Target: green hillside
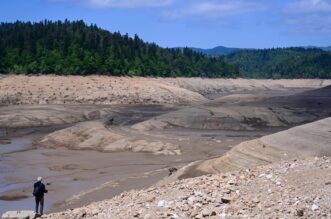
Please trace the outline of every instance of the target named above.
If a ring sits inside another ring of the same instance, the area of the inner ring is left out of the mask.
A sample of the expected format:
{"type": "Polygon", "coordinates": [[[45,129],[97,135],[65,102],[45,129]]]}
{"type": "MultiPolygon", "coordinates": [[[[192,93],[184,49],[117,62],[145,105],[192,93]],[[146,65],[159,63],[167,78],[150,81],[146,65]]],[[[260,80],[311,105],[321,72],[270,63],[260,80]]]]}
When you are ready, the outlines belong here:
{"type": "Polygon", "coordinates": [[[24,22],[6,23],[0,23],[0,73],[41,73],[48,74],[52,73],[85,75],[94,74],[122,75],[139,76],[175,76],[196,77],[200,76],[209,77],[235,77],[239,76],[239,69],[235,66],[224,62],[221,58],[211,57],[207,57],[188,48],[180,49],[174,49],[162,48],[153,43],[146,43],[136,35],[132,39],[127,35],[122,35],[118,32],[112,33],[97,27],[96,25],[87,25],[82,21],[71,21],[60,22],[45,21],[37,23],[24,22]]]}

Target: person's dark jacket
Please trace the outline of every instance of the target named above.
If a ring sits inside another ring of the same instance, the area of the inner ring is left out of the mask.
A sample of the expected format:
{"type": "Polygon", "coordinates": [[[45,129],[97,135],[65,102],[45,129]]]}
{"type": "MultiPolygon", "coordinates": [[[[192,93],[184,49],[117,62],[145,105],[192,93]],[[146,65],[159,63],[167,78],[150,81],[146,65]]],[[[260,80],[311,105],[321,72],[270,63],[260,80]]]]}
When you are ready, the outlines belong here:
{"type": "Polygon", "coordinates": [[[41,182],[39,181],[35,183],[34,186],[33,195],[36,197],[43,197],[45,192],[46,193],[48,192],[45,187],[45,185],[41,182]]]}

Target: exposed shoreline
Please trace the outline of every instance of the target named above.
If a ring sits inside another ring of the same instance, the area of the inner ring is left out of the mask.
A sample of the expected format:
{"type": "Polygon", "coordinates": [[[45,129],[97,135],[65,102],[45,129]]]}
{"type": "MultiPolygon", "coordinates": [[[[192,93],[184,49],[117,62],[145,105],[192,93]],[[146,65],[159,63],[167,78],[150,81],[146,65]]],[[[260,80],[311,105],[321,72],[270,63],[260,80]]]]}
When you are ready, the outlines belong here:
{"type": "MultiPolygon", "coordinates": [[[[78,207],[115,196],[127,190],[146,188],[167,177],[169,167],[179,168],[197,160],[201,162],[222,156],[235,145],[299,125],[327,117],[331,114],[331,97],[327,95],[330,88],[313,90],[331,84],[331,80],[270,80],[175,78],[138,78],[95,76],[11,76],[0,76],[0,86],[7,88],[0,91],[0,102],[7,105],[0,108],[0,135],[3,139],[0,143],[3,151],[0,158],[1,164],[7,168],[2,177],[5,182],[1,182],[1,186],[18,183],[19,187],[0,192],[2,199],[11,200],[3,207],[5,211],[17,202],[17,210],[32,203],[30,185],[38,175],[43,175],[50,189],[46,208],[55,211],[78,207]],[[19,137],[23,139],[22,148],[13,147],[19,137]],[[180,153],[167,153],[177,149],[180,149],[180,153]],[[5,150],[14,150],[14,153],[5,153],[5,150]],[[160,148],[156,150],[152,145],[157,144],[160,148]],[[25,146],[24,138],[30,141],[25,146]],[[13,169],[20,170],[13,174],[13,169]],[[159,150],[167,152],[161,154],[159,150]]],[[[194,171],[184,177],[198,176],[205,173],[194,171]]]]}

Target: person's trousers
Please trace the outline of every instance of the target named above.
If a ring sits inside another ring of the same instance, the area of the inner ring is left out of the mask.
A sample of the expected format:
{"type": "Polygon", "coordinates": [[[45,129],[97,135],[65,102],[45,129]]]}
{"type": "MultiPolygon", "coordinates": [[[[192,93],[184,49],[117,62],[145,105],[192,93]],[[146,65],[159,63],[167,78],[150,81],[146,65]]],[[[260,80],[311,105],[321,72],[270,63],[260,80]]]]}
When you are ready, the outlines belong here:
{"type": "Polygon", "coordinates": [[[44,202],[44,197],[35,197],[35,212],[38,213],[38,209],[40,204],[40,212],[39,212],[42,216],[43,212],[44,202]]]}

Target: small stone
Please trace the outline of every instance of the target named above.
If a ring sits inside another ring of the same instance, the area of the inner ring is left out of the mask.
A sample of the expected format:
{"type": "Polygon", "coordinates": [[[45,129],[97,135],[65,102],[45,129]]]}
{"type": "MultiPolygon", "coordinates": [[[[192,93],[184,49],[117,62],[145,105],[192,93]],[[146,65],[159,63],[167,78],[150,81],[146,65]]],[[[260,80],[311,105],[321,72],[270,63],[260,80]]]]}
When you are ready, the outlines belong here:
{"type": "Polygon", "coordinates": [[[86,212],[82,212],[80,216],[81,218],[85,218],[87,214],[86,212]]]}
{"type": "Polygon", "coordinates": [[[193,210],[190,215],[192,217],[194,217],[198,215],[199,214],[197,210],[193,210]]]}
{"type": "Polygon", "coordinates": [[[301,209],[296,211],[296,215],[300,217],[304,216],[304,211],[305,210],[301,209]]]}
{"type": "Polygon", "coordinates": [[[171,214],[170,217],[172,219],[179,219],[179,216],[176,214],[171,214]]]}
{"type": "Polygon", "coordinates": [[[226,204],[231,202],[231,198],[229,197],[225,197],[227,196],[221,198],[222,203],[225,203],[226,204]]]}
{"type": "Polygon", "coordinates": [[[203,215],[201,214],[199,214],[195,216],[195,219],[198,219],[203,218],[203,215]]]}
{"type": "Polygon", "coordinates": [[[231,193],[231,190],[230,189],[226,189],[224,192],[224,193],[229,194],[231,193]]]}
{"type": "Polygon", "coordinates": [[[147,219],[153,219],[154,218],[151,214],[147,214],[142,218],[147,219]]]}
{"type": "Polygon", "coordinates": [[[258,198],[254,198],[251,200],[255,203],[259,203],[260,202],[258,198]]]}
{"type": "Polygon", "coordinates": [[[168,204],[166,200],[160,200],[158,203],[158,207],[163,207],[163,208],[167,207],[167,203],[168,204]]]}
{"type": "Polygon", "coordinates": [[[133,215],[133,217],[139,217],[140,213],[139,212],[135,212],[133,215]]]}
{"type": "Polygon", "coordinates": [[[202,197],[202,195],[203,197],[202,192],[198,191],[194,191],[193,195],[194,193],[194,196],[198,197],[202,197]]]}
{"type": "Polygon", "coordinates": [[[264,176],[268,179],[270,179],[274,176],[271,174],[267,174],[264,176]]]}
{"type": "Polygon", "coordinates": [[[314,203],[311,207],[312,212],[313,211],[317,211],[319,208],[319,206],[315,204],[314,203]]]}
{"type": "Polygon", "coordinates": [[[237,183],[233,180],[229,180],[228,184],[231,185],[235,185],[237,183]]]}
{"type": "Polygon", "coordinates": [[[226,218],[227,216],[228,215],[224,212],[218,215],[220,216],[218,217],[222,218],[226,218]]]}
{"type": "Polygon", "coordinates": [[[203,217],[206,217],[210,215],[210,214],[209,210],[205,209],[201,212],[201,213],[203,217]]]}
{"type": "Polygon", "coordinates": [[[196,198],[192,196],[187,199],[189,200],[187,200],[189,205],[193,205],[196,201],[196,198]]]}

